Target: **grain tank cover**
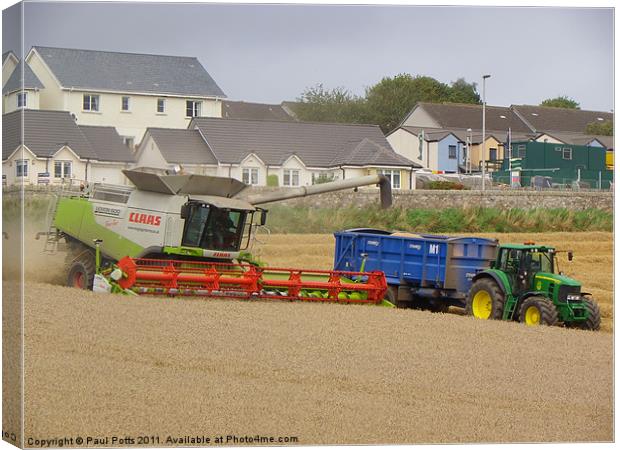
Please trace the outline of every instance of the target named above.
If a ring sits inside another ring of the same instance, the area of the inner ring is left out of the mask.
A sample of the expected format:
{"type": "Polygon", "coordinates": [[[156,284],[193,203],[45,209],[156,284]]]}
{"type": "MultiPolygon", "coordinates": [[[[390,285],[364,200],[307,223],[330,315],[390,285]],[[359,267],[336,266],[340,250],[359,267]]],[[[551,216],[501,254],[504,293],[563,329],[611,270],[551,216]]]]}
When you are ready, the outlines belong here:
{"type": "Polygon", "coordinates": [[[141,169],[127,169],[122,171],[128,179],[140,190],[160,193],[170,195],[186,194],[191,195],[205,195],[232,198],[248,186],[237,179],[211,176],[191,174],[179,175],[167,175],[141,169]]]}

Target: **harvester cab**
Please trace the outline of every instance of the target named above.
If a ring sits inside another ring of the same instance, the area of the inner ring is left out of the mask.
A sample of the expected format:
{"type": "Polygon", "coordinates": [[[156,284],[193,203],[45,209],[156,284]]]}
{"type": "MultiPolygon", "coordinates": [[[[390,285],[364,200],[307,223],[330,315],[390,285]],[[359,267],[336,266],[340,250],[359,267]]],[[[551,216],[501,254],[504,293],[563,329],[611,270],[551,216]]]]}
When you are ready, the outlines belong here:
{"type": "MultiPolygon", "coordinates": [[[[518,320],[528,325],[546,324],[551,325],[562,322],[569,327],[588,329],[600,329],[600,313],[597,303],[591,298],[589,293],[581,292],[581,283],[558,272],[557,249],[528,242],[523,244],[506,244],[499,247],[496,260],[492,265],[491,269],[480,272],[473,279],[473,284],[468,296],[467,307],[470,313],[479,318],[488,319],[518,320]]],[[[569,260],[572,260],[572,252],[568,252],[569,260]]]]}

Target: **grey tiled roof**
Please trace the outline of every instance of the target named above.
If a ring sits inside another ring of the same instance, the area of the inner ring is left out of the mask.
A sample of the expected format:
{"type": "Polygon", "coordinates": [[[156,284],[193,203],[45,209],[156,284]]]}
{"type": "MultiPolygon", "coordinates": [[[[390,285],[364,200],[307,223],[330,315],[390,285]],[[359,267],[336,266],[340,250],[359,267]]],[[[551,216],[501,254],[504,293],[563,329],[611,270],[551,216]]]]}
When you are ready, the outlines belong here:
{"type": "Polygon", "coordinates": [[[120,162],[135,162],[132,151],[124,144],[122,139],[114,127],[106,126],[91,126],[79,125],[79,128],[85,136],[91,147],[97,156],[97,160],[101,161],[120,162]]]}
{"type": "MultiPolygon", "coordinates": [[[[2,152],[3,160],[9,157],[22,143],[21,128],[23,122],[24,129],[23,142],[37,157],[50,157],[66,144],[81,158],[88,159],[110,161],[131,161],[131,156],[119,156],[122,150],[118,145],[119,141],[122,147],[122,141],[116,132],[110,127],[79,127],[69,113],[64,111],[27,110],[19,110],[3,115],[2,152]],[[110,159],[116,156],[120,159],[110,159]]],[[[129,154],[130,150],[123,145],[124,150],[129,154]]]]}
{"type": "Polygon", "coordinates": [[[372,125],[360,125],[294,122],[246,120],[211,118],[194,118],[190,124],[190,128],[198,127],[205,137],[209,146],[219,161],[223,163],[239,163],[249,154],[254,153],[267,165],[279,165],[292,155],[297,155],[308,167],[334,167],[341,164],[362,166],[367,164],[411,166],[412,162],[396,155],[378,126],[372,125]]]}
{"type": "MultiPolygon", "coordinates": [[[[429,103],[419,102],[416,107],[422,107],[439,125],[439,127],[447,129],[463,129],[482,130],[482,105],[470,104],[436,103],[429,103]]],[[[511,128],[513,132],[531,132],[530,128],[508,107],[500,107],[486,105],[486,130],[507,130],[511,128]]]]}
{"type": "Polygon", "coordinates": [[[35,46],[36,50],[58,79],[63,87],[84,89],[167,94],[204,96],[205,97],[225,97],[224,93],[195,57],[186,57],[84,50],[35,46]]]}
{"type": "Polygon", "coordinates": [[[585,133],[588,124],[594,122],[601,122],[600,119],[613,121],[613,113],[606,112],[592,111],[564,108],[546,107],[527,105],[513,105],[512,108],[521,118],[530,124],[535,131],[554,131],[580,133],[585,133]]]}
{"type": "Polygon", "coordinates": [[[3,94],[9,93],[23,89],[41,89],[45,87],[34,73],[28,64],[23,65],[23,61],[20,62],[13,71],[2,90],[3,94]],[[23,84],[22,81],[22,64],[24,68],[23,71],[23,84]]]}
{"type": "Polygon", "coordinates": [[[291,121],[296,120],[290,115],[289,115],[281,105],[276,105],[256,103],[251,103],[239,101],[224,101],[222,104],[222,117],[225,118],[239,119],[260,120],[268,120],[291,121]]]}
{"type": "Polygon", "coordinates": [[[144,136],[150,135],[155,142],[165,160],[170,163],[185,164],[212,164],[217,165],[217,160],[201,136],[199,130],[158,128],[149,128],[144,136]]]}

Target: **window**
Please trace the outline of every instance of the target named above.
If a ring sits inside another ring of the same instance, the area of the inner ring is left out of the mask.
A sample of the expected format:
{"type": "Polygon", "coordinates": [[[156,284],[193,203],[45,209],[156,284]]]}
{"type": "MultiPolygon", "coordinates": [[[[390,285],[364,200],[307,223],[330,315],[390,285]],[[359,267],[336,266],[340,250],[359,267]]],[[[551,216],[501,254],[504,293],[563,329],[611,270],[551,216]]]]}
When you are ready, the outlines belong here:
{"type": "Polygon", "coordinates": [[[126,145],[128,148],[133,149],[134,147],[134,137],[130,137],[124,136],[122,137],[124,145],[126,145]]]}
{"type": "Polygon", "coordinates": [[[572,160],[572,148],[566,148],[566,147],[562,149],[562,156],[564,160],[572,160]]]}
{"type": "Polygon", "coordinates": [[[201,102],[199,101],[193,101],[189,100],[187,101],[186,102],[186,116],[189,117],[200,117],[201,115],[201,102]]]}
{"type": "Polygon", "coordinates": [[[99,111],[99,95],[96,95],[84,94],[83,99],[83,110],[86,111],[92,111],[96,112],[99,111]]]}
{"type": "Polygon", "coordinates": [[[157,113],[165,113],[165,99],[161,98],[157,99],[157,113]]]}
{"type": "Polygon", "coordinates": [[[392,189],[400,189],[401,187],[400,174],[400,170],[394,170],[384,169],[382,170],[378,170],[378,174],[387,176],[390,180],[391,184],[392,189]]]}
{"type": "Polygon", "coordinates": [[[457,147],[454,145],[449,145],[449,159],[456,159],[457,157],[457,147]]]}
{"type": "Polygon", "coordinates": [[[129,111],[130,109],[130,97],[126,96],[123,96],[121,99],[121,110],[124,111],[129,111]]]}
{"type": "Polygon", "coordinates": [[[17,107],[20,108],[25,108],[27,104],[27,92],[22,92],[17,94],[17,107]]]}
{"type": "Polygon", "coordinates": [[[295,170],[285,169],[283,175],[283,185],[286,186],[299,186],[299,170],[295,170]]]}
{"type": "Polygon", "coordinates": [[[54,161],[54,178],[71,178],[72,161],[54,161]]]}
{"type": "Polygon", "coordinates": [[[490,148],[489,151],[489,159],[492,161],[496,161],[497,159],[497,148],[490,148]]]}
{"type": "Polygon", "coordinates": [[[28,175],[28,160],[16,160],[16,176],[19,177],[27,177],[28,175]]]}
{"type": "Polygon", "coordinates": [[[258,168],[244,168],[242,171],[242,181],[246,184],[254,185],[258,185],[258,168]]]}
{"type": "Polygon", "coordinates": [[[517,148],[517,154],[514,156],[520,158],[525,158],[526,156],[526,145],[518,145],[517,148]]]}

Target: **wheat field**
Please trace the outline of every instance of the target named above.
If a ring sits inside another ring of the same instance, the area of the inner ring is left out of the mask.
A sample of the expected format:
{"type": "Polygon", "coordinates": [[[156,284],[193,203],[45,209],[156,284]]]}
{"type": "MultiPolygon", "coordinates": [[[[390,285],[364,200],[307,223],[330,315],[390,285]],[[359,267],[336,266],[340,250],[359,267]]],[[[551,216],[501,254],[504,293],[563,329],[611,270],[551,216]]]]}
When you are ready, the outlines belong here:
{"type": "MultiPolygon", "coordinates": [[[[165,298],[142,298],[92,293],[60,286],[64,278],[60,259],[42,256],[32,244],[26,250],[24,378],[25,386],[25,440],[67,436],[158,436],[160,446],[173,445],[165,440],[189,435],[222,436],[295,436],[300,445],[327,444],[611,441],[613,437],[613,336],[611,332],[612,298],[612,235],[608,233],[556,234],[496,236],[503,242],[520,242],[527,239],[576,251],[572,265],[561,263],[564,271],[584,281],[585,288],[596,294],[603,307],[605,332],[590,332],[551,327],[529,328],[517,323],[481,321],[455,314],[437,314],[421,311],[350,305],[165,298]]],[[[260,258],[275,266],[331,268],[334,238],[329,235],[265,236],[255,249],[260,258]]],[[[5,294],[13,284],[11,268],[4,265],[5,294]]],[[[20,306],[15,296],[5,295],[5,311],[20,306]]],[[[6,413],[3,428],[15,425],[6,413]]]]}

